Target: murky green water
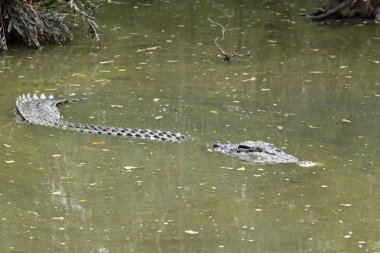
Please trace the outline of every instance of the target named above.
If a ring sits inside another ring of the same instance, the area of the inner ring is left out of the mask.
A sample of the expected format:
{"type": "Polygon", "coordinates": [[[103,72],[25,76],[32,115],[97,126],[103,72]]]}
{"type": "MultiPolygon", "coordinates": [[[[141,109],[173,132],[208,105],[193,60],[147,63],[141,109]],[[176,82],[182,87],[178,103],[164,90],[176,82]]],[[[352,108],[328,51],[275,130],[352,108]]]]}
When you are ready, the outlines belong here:
{"type": "Polygon", "coordinates": [[[380,252],[380,159],[379,155],[380,61],[380,27],[375,25],[320,24],[297,18],[297,12],[315,7],[315,3],[272,1],[131,1],[108,6],[98,20],[103,32],[100,51],[90,51],[90,41],[77,35],[75,43],[63,47],[50,46],[38,51],[16,47],[0,60],[1,99],[0,104],[0,252],[295,252],[380,252]],[[62,109],[65,120],[130,127],[170,130],[192,136],[194,140],[179,144],[153,142],[80,134],[38,126],[22,125],[15,122],[12,108],[17,95],[36,91],[65,96],[88,97],[87,101],[62,109]],[[319,161],[320,167],[302,168],[294,164],[255,166],[209,151],[207,146],[216,140],[237,142],[258,139],[270,142],[303,160],[319,161]],[[216,37],[226,51],[250,52],[251,57],[236,57],[228,64],[223,63],[213,42],[216,37]],[[220,41],[221,29],[207,21],[208,16],[224,25],[228,23],[224,41],[220,41]]]}

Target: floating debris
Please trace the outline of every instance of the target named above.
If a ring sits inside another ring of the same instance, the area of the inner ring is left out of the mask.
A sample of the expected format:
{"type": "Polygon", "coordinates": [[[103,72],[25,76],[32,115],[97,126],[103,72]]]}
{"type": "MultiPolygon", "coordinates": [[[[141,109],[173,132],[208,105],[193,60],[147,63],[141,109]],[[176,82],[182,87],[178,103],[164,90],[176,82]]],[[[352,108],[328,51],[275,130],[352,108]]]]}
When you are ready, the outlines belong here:
{"type": "Polygon", "coordinates": [[[108,61],[104,61],[98,62],[101,64],[107,64],[115,62],[112,60],[108,61]]]}
{"type": "Polygon", "coordinates": [[[64,220],[64,217],[53,217],[50,219],[55,220],[64,220]]]}
{"type": "Polygon", "coordinates": [[[139,167],[131,166],[124,166],[124,169],[129,170],[130,170],[138,168],[139,167]]]}
{"type": "Polygon", "coordinates": [[[199,232],[198,231],[190,230],[185,230],[184,232],[188,234],[194,235],[195,234],[199,234],[199,232]]]}

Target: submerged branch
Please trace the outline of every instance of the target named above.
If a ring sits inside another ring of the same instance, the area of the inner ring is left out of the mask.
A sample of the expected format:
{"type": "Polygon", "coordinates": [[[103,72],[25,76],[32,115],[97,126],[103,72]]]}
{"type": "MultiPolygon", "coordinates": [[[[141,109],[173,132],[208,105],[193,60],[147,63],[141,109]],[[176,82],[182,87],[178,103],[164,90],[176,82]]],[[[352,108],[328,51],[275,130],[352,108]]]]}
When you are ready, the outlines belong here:
{"type": "MultiPolygon", "coordinates": [[[[249,52],[246,54],[240,54],[236,52],[230,53],[228,53],[221,47],[219,43],[218,44],[219,37],[217,37],[214,39],[214,43],[221,53],[222,58],[224,62],[230,62],[230,59],[236,56],[248,56],[250,55],[249,52]]],[[[224,40],[226,31],[228,30],[225,28],[229,25],[229,21],[226,26],[224,26],[221,24],[215,21],[210,18],[207,19],[207,20],[212,23],[222,28],[222,41],[224,40]]],[[[228,29],[231,30],[233,29],[228,29]]]]}

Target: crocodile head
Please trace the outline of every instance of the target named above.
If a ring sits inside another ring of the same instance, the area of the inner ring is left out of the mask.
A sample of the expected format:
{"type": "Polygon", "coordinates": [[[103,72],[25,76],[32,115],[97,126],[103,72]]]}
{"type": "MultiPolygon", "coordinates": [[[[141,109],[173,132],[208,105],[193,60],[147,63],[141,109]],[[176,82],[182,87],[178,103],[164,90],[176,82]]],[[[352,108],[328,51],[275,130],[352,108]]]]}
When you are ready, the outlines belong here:
{"type": "Polygon", "coordinates": [[[244,161],[254,164],[265,164],[288,163],[297,163],[300,161],[295,157],[286,153],[272,144],[261,141],[246,141],[241,143],[235,144],[228,142],[222,144],[219,142],[215,142],[213,145],[214,150],[230,156],[236,157],[244,161]]]}

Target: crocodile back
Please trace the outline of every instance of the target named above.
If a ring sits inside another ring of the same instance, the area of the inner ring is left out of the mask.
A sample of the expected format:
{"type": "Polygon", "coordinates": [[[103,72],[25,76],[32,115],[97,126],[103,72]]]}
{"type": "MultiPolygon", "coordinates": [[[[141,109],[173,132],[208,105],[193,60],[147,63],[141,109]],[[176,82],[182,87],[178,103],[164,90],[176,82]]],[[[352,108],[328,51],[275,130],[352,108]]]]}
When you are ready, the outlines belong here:
{"type": "Polygon", "coordinates": [[[177,142],[183,141],[185,138],[185,136],[179,133],[172,133],[168,131],[155,130],[145,129],[121,128],[106,126],[97,125],[93,125],[74,123],[70,123],[66,122],[65,128],[79,132],[94,134],[107,135],[119,137],[127,137],[144,139],[164,141],[177,142]]]}
{"type": "Polygon", "coordinates": [[[128,137],[162,141],[179,142],[184,140],[185,136],[179,133],[173,133],[166,131],[143,129],[121,128],[105,126],[74,123],[67,122],[62,120],[58,106],[58,105],[70,102],[75,102],[79,99],[74,99],[70,100],[66,99],[62,99],[58,100],[50,95],[46,97],[43,93],[40,96],[27,94],[20,96],[16,99],[16,113],[22,121],[38,125],[51,126],[58,127],[79,132],[94,134],[108,135],[120,137],[128,137]]]}
{"type": "Polygon", "coordinates": [[[39,97],[35,94],[32,95],[29,94],[20,96],[16,100],[16,110],[19,115],[24,120],[29,123],[36,124],[36,125],[55,126],[62,125],[62,122],[59,110],[58,111],[57,104],[61,102],[61,100],[57,100],[52,96],[47,97],[42,93],[39,97]]]}

